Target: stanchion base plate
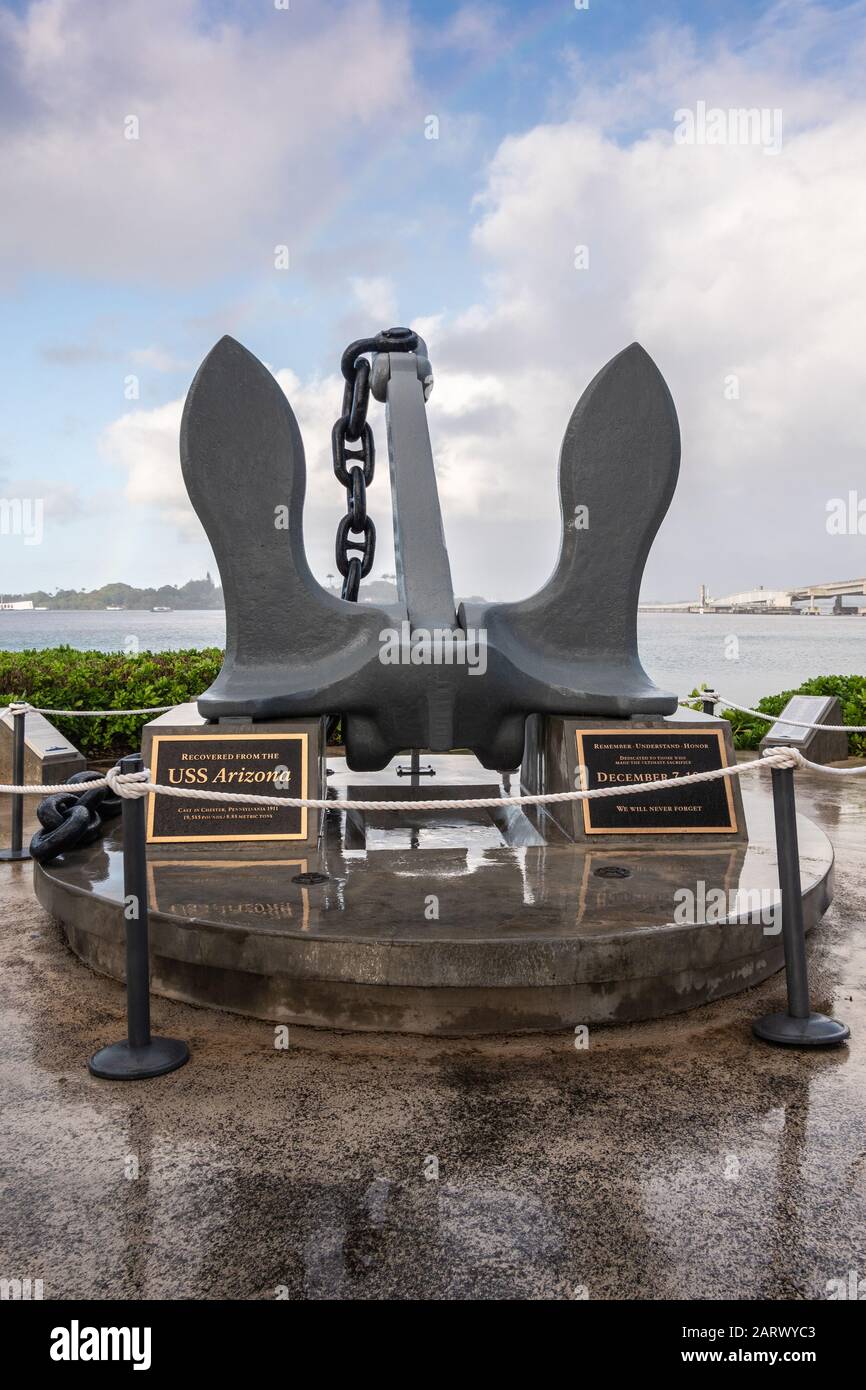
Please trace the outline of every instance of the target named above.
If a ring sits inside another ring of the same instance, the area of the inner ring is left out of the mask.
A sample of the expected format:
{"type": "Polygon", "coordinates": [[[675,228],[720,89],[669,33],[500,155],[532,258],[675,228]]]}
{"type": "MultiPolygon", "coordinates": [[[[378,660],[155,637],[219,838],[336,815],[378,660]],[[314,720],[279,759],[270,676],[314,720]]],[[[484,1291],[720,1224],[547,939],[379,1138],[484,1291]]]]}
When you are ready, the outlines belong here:
{"type": "Polygon", "coordinates": [[[20,850],[6,849],[0,850],[0,862],[15,862],[31,860],[29,849],[23,848],[20,850]]]}
{"type": "Polygon", "coordinates": [[[147,1046],[134,1048],[125,1040],[106,1046],[95,1054],[88,1062],[88,1070],[96,1077],[108,1079],[144,1079],[163,1075],[181,1067],[189,1060],[189,1048],[182,1040],[153,1036],[147,1046]]]}
{"type": "Polygon", "coordinates": [[[843,1023],[818,1013],[812,1013],[806,1018],[797,1018],[785,1013],[765,1015],[752,1023],[752,1032],[760,1039],[773,1043],[792,1046],[821,1047],[837,1045],[850,1037],[850,1029],[843,1023]]]}

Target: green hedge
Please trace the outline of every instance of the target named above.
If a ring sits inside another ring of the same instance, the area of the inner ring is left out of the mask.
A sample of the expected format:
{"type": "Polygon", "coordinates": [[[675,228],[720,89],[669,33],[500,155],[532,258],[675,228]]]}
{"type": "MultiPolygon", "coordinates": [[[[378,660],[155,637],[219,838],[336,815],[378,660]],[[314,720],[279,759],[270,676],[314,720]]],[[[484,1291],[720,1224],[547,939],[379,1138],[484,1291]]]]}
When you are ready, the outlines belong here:
{"type": "MultiPolygon", "coordinates": [[[[761,698],[753,708],[771,715],[779,715],[791,697],[797,694],[835,696],[839,699],[842,711],[841,723],[848,725],[866,725],[866,675],[816,677],[804,681],[799,687],[761,698]]],[[[766,722],[730,709],[723,709],[721,714],[731,722],[735,746],[739,749],[756,749],[769,726],[766,722]]],[[[852,755],[866,755],[866,734],[849,734],[849,750],[852,755]]]]}
{"type": "MultiPolygon", "coordinates": [[[[16,652],[0,650],[0,705],[23,699],[36,706],[91,709],[129,708],[176,704],[195,699],[213,682],[220,669],[224,653],[216,648],[142,653],[130,656],[114,652],[85,651],[64,647],[16,652]]],[[[89,758],[108,758],[139,749],[141,728],[149,716],[101,718],[55,718],[56,726],[89,758]]],[[[754,707],[770,715],[779,715],[792,694],[833,695],[840,699],[843,724],[866,724],[866,676],[826,676],[806,680],[798,688],[762,698],[754,707]]],[[[735,747],[743,749],[756,748],[769,725],[733,710],[723,711],[733,726],[735,747]]],[[[866,734],[850,734],[849,743],[851,754],[866,755],[866,734]]]]}
{"type": "MultiPolygon", "coordinates": [[[[216,648],[140,653],[134,656],[116,652],[83,651],[66,646],[42,650],[0,651],[0,705],[23,699],[34,705],[52,708],[111,709],[172,705],[195,699],[212,683],[221,668],[223,652],[216,648]]],[[[150,716],[100,718],[60,717],[52,719],[61,732],[90,759],[114,757],[139,749],[141,728],[150,716]]]]}

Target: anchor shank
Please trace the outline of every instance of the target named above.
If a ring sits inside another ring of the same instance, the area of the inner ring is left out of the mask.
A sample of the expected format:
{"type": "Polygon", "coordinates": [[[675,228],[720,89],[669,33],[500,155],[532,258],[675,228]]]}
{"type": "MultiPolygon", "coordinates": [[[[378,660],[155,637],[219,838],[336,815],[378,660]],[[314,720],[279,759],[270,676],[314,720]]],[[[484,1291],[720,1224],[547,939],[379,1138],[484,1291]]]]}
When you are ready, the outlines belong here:
{"type": "Polygon", "coordinates": [[[395,554],[398,590],[412,630],[454,629],[457,624],[450,567],[445,542],[422,384],[418,378],[416,355],[391,353],[386,398],[387,429],[392,498],[395,554]]]}

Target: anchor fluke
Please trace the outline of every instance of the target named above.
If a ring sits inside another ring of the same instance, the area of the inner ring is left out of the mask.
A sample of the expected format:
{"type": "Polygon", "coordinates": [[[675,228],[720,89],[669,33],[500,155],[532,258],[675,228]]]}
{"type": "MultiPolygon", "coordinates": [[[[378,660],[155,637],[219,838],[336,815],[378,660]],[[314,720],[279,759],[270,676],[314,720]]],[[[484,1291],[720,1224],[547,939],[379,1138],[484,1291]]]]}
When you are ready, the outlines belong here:
{"type": "Polygon", "coordinates": [[[653,540],[673,497],[679,470],[680,440],[676,411],[666,384],[653,359],[635,342],[608,362],[584,391],[568,422],[560,454],[559,479],[562,531],[559,555],[549,581],[527,600],[472,609],[472,622],[487,627],[489,640],[523,676],[524,689],[536,712],[591,715],[666,714],[676,710],[676,696],[657,689],[643,670],[637,652],[637,609],[643,569],[653,540]]]}

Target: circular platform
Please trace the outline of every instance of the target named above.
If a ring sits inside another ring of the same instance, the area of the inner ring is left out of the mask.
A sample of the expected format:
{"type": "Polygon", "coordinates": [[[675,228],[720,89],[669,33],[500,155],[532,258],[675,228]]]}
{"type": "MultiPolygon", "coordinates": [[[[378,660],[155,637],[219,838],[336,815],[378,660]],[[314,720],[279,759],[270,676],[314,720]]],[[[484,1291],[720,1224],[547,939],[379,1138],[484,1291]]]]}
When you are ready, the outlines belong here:
{"type": "MultiPolygon", "coordinates": [[[[565,842],[547,843],[521,811],[415,813],[358,814],[329,810],[318,850],[303,852],[265,844],[255,853],[219,845],[148,854],[153,991],[173,998],[277,1021],[339,1029],[410,1032],[448,1036],[573,1028],[583,1023],[635,1021],[685,1010],[754,985],[783,965],[771,796],[765,781],[743,780],[749,844],[598,850],[565,842]],[[296,881],[308,874],[322,875],[322,882],[296,881]]],[[[38,899],[63,924],[71,948],[95,970],[123,979],[125,960],[120,829],[115,822],[104,841],[34,870],[38,899]]],[[[823,832],[801,816],[798,825],[806,929],[816,925],[832,900],[833,849],[823,832]]],[[[438,774],[415,795],[496,795],[501,784],[469,757],[431,758],[438,774]]],[[[338,772],[329,782],[335,795],[388,783],[390,796],[413,795],[389,770],[366,777],[338,772]]]]}

